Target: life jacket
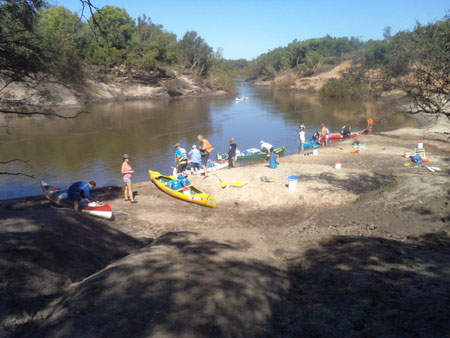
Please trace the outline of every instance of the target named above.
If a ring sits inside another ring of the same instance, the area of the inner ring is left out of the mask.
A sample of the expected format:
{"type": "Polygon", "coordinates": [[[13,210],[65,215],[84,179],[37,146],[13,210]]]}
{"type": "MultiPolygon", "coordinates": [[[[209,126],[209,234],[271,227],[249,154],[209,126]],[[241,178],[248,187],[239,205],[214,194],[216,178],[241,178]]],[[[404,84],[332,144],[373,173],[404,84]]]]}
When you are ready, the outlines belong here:
{"type": "Polygon", "coordinates": [[[183,148],[181,148],[179,149],[181,154],[179,156],[178,154],[179,158],[179,159],[178,163],[181,164],[186,163],[188,158],[186,150],[183,148]]]}
{"type": "Polygon", "coordinates": [[[214,148],[211,144],[207,139],[204,139],[202,140],[203,146],[201,150],[203,152],[211,153],[214,149],[214,148]]]}
{"type": "Polygon", "coordinates": [[[374,124],[374,120],[371,118],[367,118],[367,121],[369,125],[373,125],[374,124]]]}

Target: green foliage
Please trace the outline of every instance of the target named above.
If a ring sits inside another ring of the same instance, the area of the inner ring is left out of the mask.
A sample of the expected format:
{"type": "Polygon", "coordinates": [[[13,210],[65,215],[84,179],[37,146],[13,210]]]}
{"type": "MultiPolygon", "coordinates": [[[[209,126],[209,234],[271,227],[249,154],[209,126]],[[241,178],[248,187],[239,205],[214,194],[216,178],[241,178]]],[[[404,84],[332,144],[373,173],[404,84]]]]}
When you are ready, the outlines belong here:
{"type": "Polygon", "coordinates": [[[352,79],[347,77],[341,78],[332,78],[327,81],[321,88],[319,94],[324,97],[341,98],[350,98],[359,97],[367,93],[366,87],[360,82],[356,82],[352,79]]]}
{"type": "Polygon", "coordinates": [[[57,7],[42,11],[39,14],[40,19],[38,27],[42,37],[42,46],[49,59],[53,70],[53,74],[62,79],[69,80],[70,82],[79,83],[83,81],[83,60],[82,51],[86,44],[86,31],[84,26],[77,14],[72,13],[63,7],[57,7]]]}
{"type": "Polygon", "coordinates": [[[272,79],[276,73],[286,69],[290,69],[297,68],[300,74],[304,76],[312,75],[320,66],[325,58],[336,57],[340,58],[349,53],[359,50],[364,44],[356,38],[334,38],[327,36],[323,38],[300,41],[295,40],[285,47],[278,48],[261,55],[250,63],[248,67],[248,73],[249,79],[261,79],[265,80],[272,79]]]}
{"type": "Polygon", "coordinates": [[[226,70],[218,67],[214,67],[210,69],[209,75],[209,79],[211,83],[213,88],[219,90],[224,90],[231,93],[235,93],[236,91],[233,79],[229,72],[226,70]]]}
{"type": "Polygon", "coordinates": [[[210,63],[209,61],[212,56],[212,48],[194,31],[186,32],[182,39],[179,41],[180,55],[186,67],[200,75],[203,76],[207,74],[210,63]]]}
{"type": "Polygon", "coordinates": [[[163,26],[154,24],[152,23],[151,19],[143,15],[142,17],[138,17],[137,22],[136,31],[132,38],[128,54],[131,62],[137,64],[141,70],[156,70],[161,68],[163,64],[172,64],[176,62],[178,58],[178,48],[175,34],[169,33],[163,30],[163,26]]]}
{"type": "Polygon", "coordinates": [[[21,81],[26,77],[41,71],[45,71],[48,60],[43,53],[41,46],[41,38],[35,29],[37,20],[37,11],[44,5],[44,1],[38,0],[30,0],[26,1],[20,0],[5,0],[0,3],[0,75],[8,81],[21,81]]]}
{"type": "Polygon", "coordinates": [[[91,30],[88,48],[89,54],[89,60],[94,64],[110,66],[124,62],[127,51],[131,38],[135,31],[135,22],[125,10],[112,6],[106,6],[93,14],[88,20],[91,30]]]}

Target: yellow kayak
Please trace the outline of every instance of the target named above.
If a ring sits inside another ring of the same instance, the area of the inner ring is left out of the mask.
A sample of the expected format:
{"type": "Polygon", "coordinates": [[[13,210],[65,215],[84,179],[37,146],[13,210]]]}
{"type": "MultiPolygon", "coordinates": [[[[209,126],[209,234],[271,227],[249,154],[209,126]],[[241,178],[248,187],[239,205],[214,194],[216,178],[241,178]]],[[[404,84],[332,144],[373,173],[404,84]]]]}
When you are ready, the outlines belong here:
{"type": "Polygon", "coordinates": [[[177,180],[177,177],[173,176],[166,176],[159,173],[155,171],[149,170],[149,175],[151,180],[159,189],[168,194],[174,197],[190,202],[214,208],[216,207],[216,201],[214,197],[203,192],[197,188],[192,185],[188,185],[177,190],[170,189],[167,185],[167,183],[174,180],[177,180]]]}

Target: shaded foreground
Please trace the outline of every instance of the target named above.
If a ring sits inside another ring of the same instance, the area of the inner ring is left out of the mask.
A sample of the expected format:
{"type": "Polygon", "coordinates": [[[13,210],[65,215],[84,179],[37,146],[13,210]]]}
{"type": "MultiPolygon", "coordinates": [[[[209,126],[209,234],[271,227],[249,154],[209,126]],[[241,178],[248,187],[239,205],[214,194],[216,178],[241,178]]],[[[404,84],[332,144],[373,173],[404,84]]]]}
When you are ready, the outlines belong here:
{"type": "Polygon", "coordinates": [[[319,156],[293,156],[282,158],[280,167],[273,172],[262,164],[223,171],[223,180],[243,179],[250,183],[242,189],[221,189],[219,180],[193,178],[194,184],[218,198],[218,209],[212,210],[181,202],[164,194],[148,181],[137,185],[139,203],[135,208],[121,200],[122,190],[111,187],[100,192],[102,199],[111,201],[116,214],[115,222],[98,220],[66,210],[54,210],[41,197],[3,203],[1,207],[0,272],[3,278],[0,288],[0,337],[54,337],[247,336],[448,336],[450,332],[450,216],[449,199],[450,149],[446,142],[425,139],[422,129],[415,132],[362,136],[368,148],[358,154],[350,154],[351,140],[319,151],[319,156]],[[402,151],[416,142],[418,136],[423,139],[432,164],[441,168],[441,172],[432,173],[420,167],[403,167],[402,151]],[[296,192],[287,192],[285,178],[296,171],[303,177],[296,192]],[[275,183],[259,183],[262,174],[276,177],[275,183]],[[342,160],[344,167],[339,172],[331,168],[336,159],[342,160]]]}

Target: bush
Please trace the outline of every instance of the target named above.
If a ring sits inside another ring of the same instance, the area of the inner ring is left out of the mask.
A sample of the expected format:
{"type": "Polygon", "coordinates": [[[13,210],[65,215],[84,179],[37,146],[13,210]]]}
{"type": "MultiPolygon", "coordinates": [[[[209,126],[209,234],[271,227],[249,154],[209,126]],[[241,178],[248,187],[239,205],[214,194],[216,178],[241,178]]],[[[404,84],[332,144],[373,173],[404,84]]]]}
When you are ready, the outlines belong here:
{"type": "Polygon", "coordinates": [[[348,78],[344,77],[339,79],[335,78],[329,79],[322,87],[319,92],[321,96],[325,97],[342,98],[346,98],[362,96],[367,94],[367,89],[365,85],[357,81],[353,81],[348,78]]]}

